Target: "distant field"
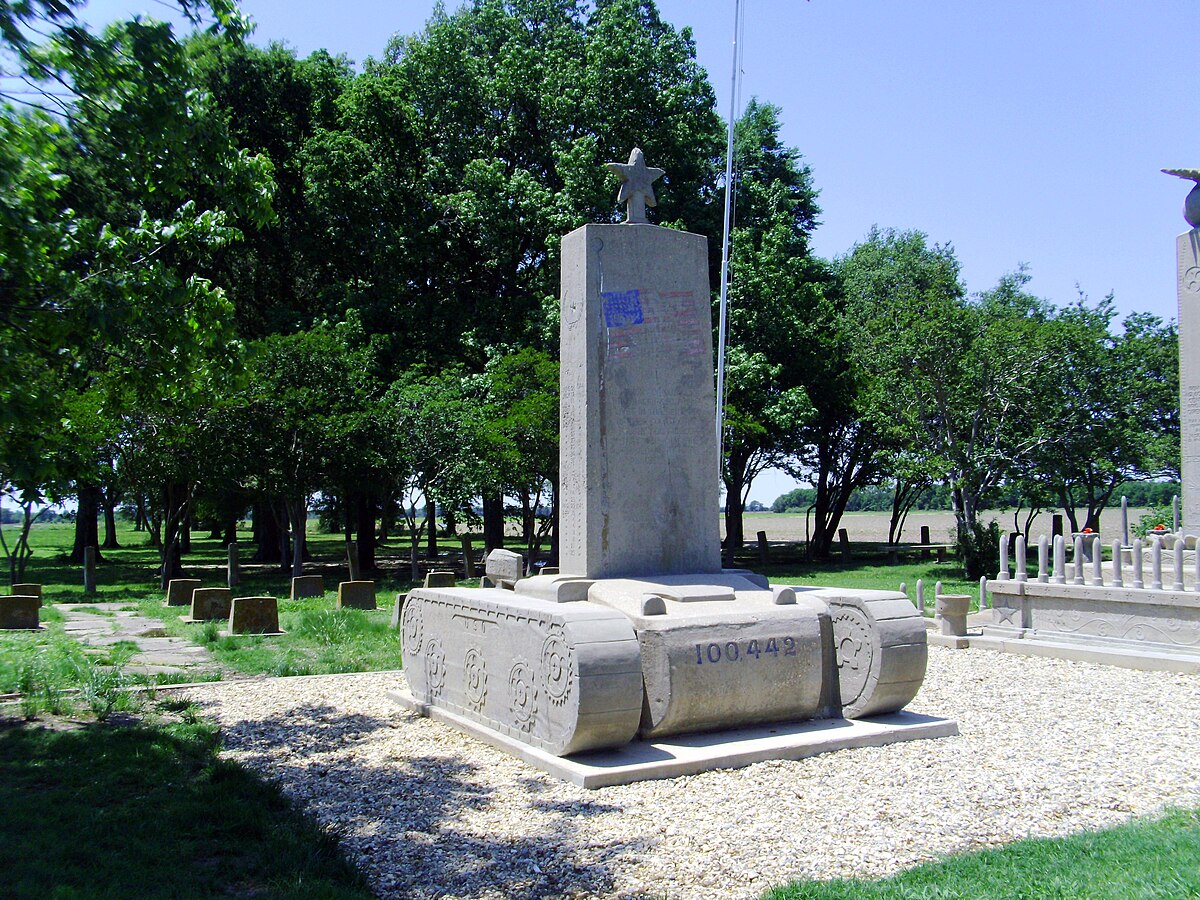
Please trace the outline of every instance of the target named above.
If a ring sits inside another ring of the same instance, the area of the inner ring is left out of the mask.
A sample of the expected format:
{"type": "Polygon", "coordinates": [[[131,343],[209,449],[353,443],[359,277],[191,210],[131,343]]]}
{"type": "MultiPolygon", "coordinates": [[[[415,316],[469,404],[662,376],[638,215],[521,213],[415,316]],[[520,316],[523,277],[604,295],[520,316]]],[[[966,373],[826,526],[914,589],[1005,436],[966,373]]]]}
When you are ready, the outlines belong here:
{"type": "MultiPolygon", "coordinates": [[[[769,541],[804,541],[806,536],[805,516],[801,514],[746,513],[745,530],[748,540],[752,542],[757,531],[766,531],[769,541]]],[[[905,542],[919,542],[921,526],[926,525],[930,527],[931,543],[948,543],[953,541],[954,517],[951,512],[917,511],[908,516],[902,538],[905,542]]],[[[843,515],[840,526],[846,528],[852,542],[887,542],[890,517],[888,513],[856,512],[843,515]]],[[[1103,542],[1108,543],[1120,537],[1120,508],[1105,510],[1101,518],[1101,534],[1103,542]]],[[[985,523],[995,519],[1005,531],[1017,530],[1011,511],[988,511],[982,514],[981,521],[985,523]]],[[[1031,530],[1032,537],[1042,533],[1050,534],[1052,525],[1050,513],[1037,516],[1031,530]]],[[[1135,525],[1150,510],[1130,508],[1129,513],[1130,526],[1135,525]]],[[[1020,521],[1022,529],[1025,521],[1023,515],[1020,521]]]]}

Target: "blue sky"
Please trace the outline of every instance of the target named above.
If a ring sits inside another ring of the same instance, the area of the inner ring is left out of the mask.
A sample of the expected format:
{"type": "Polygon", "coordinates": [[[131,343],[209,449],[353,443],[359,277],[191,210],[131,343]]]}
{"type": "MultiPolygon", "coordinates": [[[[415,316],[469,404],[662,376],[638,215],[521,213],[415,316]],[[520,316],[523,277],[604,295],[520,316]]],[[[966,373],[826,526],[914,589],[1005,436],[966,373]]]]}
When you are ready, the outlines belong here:
{"type": "MultiPolygon", "coordinates": [[[[1187,229],[1180,210],[1190,184],[1159,173],[1162,167],[1200,167],[1200,87],[1196,75],[1196,0],[1096,0],[1012,0],[990,4],[960,0],[746,0],[743,101],[752,96],[782,106],[783,140],[801,151],[812,170],[824,213],[815,237],[815,250],[826,257],[844,253],[874,225],[926,231],[933,241],[954,244],[970,291],[986,290],[1023,262],[1031,268],[1030,291],[1062,305],[1077,298],[1077,285],[1094,301],[1113,291],[1120,312],[1143,311],[1176,318],[1174,235],[1187,229]]],[[[419,32],[434,6],[433,0],[345,0],[336,4],[311,0],[243,0],[242,9],[258,23],[256,42],[283,41],[303,55],[322,47],[359,61],[381,52],[391,34],[419,32]]],[[[716,89],[722,117],[728,113],[734,0],[657,0],[663,17],[679,27],[692,26],[700,61],[716,89]]],[[[154,0],[96,0],[84,15],[95,24],[131,11],[165,12],[154,0]]],[[[789,484],[773,479],[751,495],[768,503],[789,484]]]]}

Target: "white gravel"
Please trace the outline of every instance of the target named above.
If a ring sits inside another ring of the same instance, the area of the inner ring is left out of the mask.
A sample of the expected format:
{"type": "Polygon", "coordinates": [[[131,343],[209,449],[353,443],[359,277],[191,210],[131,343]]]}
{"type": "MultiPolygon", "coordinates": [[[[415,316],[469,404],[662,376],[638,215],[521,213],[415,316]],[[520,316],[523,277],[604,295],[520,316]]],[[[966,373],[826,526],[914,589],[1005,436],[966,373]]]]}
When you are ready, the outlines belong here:
{"type": "Polygon", "coordinates": [[[397,707],[384,694],[403,684],[397,674],[329,676],[208,685],[191,693],[223,727],[228,756],[281,785],[290,797],[339,839],[380,895],[392,897],[751,897],[796,877],[879,876],[957,851],[1117,824],[1171,805],[1200,806],[1200,676],[1140,672],[1064,661],[931,647],[928,677],[911,711],[957,718],[962,736],[835,753],[796,762],[771,762],[683,778],[589,791],[559,782],[510,757],[397,707]]]}

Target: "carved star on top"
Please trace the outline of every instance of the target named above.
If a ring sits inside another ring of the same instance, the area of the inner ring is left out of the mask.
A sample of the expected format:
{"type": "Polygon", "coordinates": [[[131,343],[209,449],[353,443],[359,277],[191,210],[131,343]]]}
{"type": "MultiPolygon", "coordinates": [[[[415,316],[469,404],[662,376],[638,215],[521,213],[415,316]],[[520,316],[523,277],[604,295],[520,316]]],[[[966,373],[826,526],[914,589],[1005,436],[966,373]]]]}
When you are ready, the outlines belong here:
{"type": "Polygon", "coordinates": [[[657,206],[652,183],[666,173],[664,169],[646,166],[644,153],[641,149],[634,147],[626,164],[611,162],[604,164],[621,179],[621,184],[618,196],[618,203],[625,203],[627,211],[626,224],[647,224],[646,206],[657,206]]]}

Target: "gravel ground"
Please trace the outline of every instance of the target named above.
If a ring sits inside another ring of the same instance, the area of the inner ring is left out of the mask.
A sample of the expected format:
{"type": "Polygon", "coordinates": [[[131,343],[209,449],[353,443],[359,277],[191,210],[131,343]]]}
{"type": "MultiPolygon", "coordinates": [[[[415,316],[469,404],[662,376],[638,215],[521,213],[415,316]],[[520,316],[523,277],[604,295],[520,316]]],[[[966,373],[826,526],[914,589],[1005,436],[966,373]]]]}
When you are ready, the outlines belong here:
{"type": "Polygon", "coordinates": [[[398,674],[327,676],[210,685],[190,691],[224,731],[228,756],[281,784],[287,794],[340,840],[380,895],[392,897],[751,897],[796,877],[881,876],[949,853],[1111,825],[1173,805],[1200,806],[1200,676],[1132,671],[1072,662],[931,647],[928,677],[911,711],[957,718],[962,736],[868,749],[592,791],[557,782],[519,761],[398,708],[384,695],[404,682],[398,674]]]}

